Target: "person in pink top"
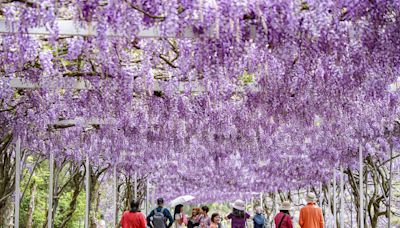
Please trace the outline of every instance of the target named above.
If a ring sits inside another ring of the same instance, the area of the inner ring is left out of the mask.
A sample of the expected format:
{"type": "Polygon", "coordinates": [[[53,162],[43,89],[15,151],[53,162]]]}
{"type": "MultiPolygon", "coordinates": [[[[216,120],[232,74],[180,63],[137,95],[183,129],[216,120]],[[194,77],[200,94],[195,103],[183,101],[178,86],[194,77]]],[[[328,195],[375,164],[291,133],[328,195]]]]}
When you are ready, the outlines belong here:
{"type": "Polygon", "coordinates": [[[211,226],[210,224],[209,228],[219,228],[220,226],[221,218],[219,214],[217,213],[213,213],[211,217],[211,226]]]}
{"type": "Polygon", "coordinates": [[[183,206],[182,204],[178,204],[175,208],[174,212],[175,224],[175,228],[181,228],[187,225],[188,223],[187,217],[184,212],[183,210],[183,206]]]}
{"type": "Polygon", "coordinates": [[[276,215],[274,219],[275,225],[276,228],[293,228],[293,226],[289,212],[291,210],[291,206],[290,202],[286,201],[284,201],[281,206],[280,208],[280,212],[276,215]]]}

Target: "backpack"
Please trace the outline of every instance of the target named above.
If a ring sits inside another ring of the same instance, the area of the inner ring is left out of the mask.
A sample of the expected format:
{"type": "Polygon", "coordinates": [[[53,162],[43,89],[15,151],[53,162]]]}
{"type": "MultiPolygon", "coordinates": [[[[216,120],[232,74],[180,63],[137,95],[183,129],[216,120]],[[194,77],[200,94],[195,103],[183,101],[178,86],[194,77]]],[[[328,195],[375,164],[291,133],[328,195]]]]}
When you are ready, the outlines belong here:
{"type": "Polygon", "coordinates": [[[257,228],[266,227],[264,226],[265,222],[265,217],[262,215],[257,214],[256,217],[255,215],[253,219],[254,223],[254,227],[257,228]]]}
{"type": "Polygon", "coordinates": [[[159,213],[156,208],[155,210],[154,208],[154,214],[152,222],[154,228],[166,228],[166,217],[164,215],[164,209],[163,207],[159,213]]]}

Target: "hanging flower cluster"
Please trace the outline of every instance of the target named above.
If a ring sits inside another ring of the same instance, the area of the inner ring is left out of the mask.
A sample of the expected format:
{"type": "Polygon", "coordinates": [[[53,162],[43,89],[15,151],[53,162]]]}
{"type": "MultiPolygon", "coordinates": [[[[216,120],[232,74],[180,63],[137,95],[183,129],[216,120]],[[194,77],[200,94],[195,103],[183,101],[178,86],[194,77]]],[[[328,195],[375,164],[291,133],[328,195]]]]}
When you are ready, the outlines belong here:
{"type": "Polygon", "coordinates": [[[291,1],[173,0],[169,1],[149,0],[69,1],[27,1],[3,3],[1,7],[9,32],[1,35],[0,64],[0,121],[2,125],[1,134],[10,131],[22,136],[33,152],[47,155],[50,147],[57,158],[84,159],[88,153],[94,165],[114,164],[123,172],[149,174],[167,197],[194,192],[200,200],[230,199],[246,193],[296,188],[328,180],[332,170],[340,165],[351,167],[356,166],[359,145],[374,156],[385,157],[389,148],[388,135],[398,114],[398,78],[400,74],[400,4],[396,1],[291,1]],[[64,35],[58,24],[60,20],[74,20],[76,28],[91,32],[84,36],[64,35]],[[30,89],[14,88],[10,86],[15,79],[40,84],[41,88],[30,89]],[[140,31],[156,28],[160,38],[142,38],[140,31]],[[31,28],[45,27],[49,36],[30,34],[31,28]]]}

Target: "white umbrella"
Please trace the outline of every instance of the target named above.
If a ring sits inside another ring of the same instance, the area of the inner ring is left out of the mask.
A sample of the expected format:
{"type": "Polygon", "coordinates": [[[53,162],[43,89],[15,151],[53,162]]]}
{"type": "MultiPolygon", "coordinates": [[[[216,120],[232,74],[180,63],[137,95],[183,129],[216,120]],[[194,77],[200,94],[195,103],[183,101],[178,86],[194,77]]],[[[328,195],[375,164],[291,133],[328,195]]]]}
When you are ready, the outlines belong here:
{"type": "Polygon", "coordinates": [[[189,195],[186,195],[178,197],[171,201],[170,200],[169,206],[172,207],[173,207],[179,204],[183,204],[194,199],[196,197],[189,195]]]}

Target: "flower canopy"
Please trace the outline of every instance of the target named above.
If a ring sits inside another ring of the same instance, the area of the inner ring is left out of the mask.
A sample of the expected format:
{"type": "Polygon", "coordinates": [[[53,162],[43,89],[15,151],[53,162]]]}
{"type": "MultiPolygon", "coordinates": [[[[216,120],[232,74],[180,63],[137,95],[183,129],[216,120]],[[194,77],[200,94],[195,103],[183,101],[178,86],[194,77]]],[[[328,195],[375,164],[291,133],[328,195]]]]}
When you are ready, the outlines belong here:
{"type": "Polygon", "coordinates": [[[1,135],[10,130],[20,136],[33,153],[49,154],[54,151],[57,159],[66,158],[80,161],[88,154],[93,165],[115,164],[121,172],[145,174],[156,183],[159,193],[169,197],[190,193],[202,201],[224,200],[259,192],[294,189],[330,180],[333,168],[341,166],[357,167],[359,146],[370,155],[382,157],[388,156],[388,135],[398,114],[400,63],[400,1],[341,0],[308,1],[292,0],[107,0],[45,1],[22,0],[1,4],[6,28],[1,35],[0,64],[1,135]],[[75,28],[83,33],[66,35],[60,21],[73,21],[75,28]],[[29,89],[11,85],[16,79],[35,87],[29,89]],[[158,31],[151,37],[140,36],[146,30],[158,31]],[[38,28],[45,28],[46,34],[31,32],[38,28]]]}

